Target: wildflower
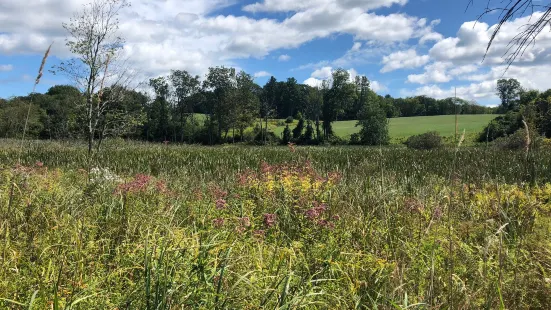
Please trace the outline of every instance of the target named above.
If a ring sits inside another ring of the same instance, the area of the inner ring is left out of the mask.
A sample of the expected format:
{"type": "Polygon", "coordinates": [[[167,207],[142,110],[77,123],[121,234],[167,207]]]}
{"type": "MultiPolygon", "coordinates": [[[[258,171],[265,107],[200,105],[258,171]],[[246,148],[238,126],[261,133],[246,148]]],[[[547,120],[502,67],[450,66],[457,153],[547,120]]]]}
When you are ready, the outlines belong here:
{"type": "Polygon", "coordinates": [[[165,181],[161,180],[157,182],[155,186],[158,192],[164,194],[168,192],[167,186],[165,181]]]}
{"type": "Polygon", "coordinates": [[[239,219],[240,223],[241,226],[246,227],[250,227],[251,223],[250,222],[250,218],[248,217],[243,217],[239,219]]]}
{"type": "Polygon", "coordinates": [[[264,238],[265,236],[265,231],[263,230],[255,230],[253,233],[254,236],[260,239],[264,238]]]}
{"type": "Polygon", "coordinates": [[[270,227],[274,226],[274,225],[276,221],[276,214],[264,214],[264,223],[267,227],[271,228],[270,227]]]}
{"type": "Polygon", "coordinates": [[[222,190],[219,186],[215,185],[214,185],[209,188],[214,198],[218,199],[222,199],[226,198],[228,194],[227,191],[222,190]]]}
{"type": "Polygon", "coordinates": [[[433,218],[436,220],[440,219],[442,217],[443,213],[441,208],[440,207],[436,207],[436,208],[433,213],[433,218]]]}
{"type": "Polygon", "coordinates": [[[120,193],[137,192],[142,192],[146,191],[152,178],[151,176],[141,174],[137,174],[131,182],[123,184],[121,184],[117,187],[116,192],[120,193]]]}
{"type": "Polygon", "coordinates": [[[320,220],[316,223],[320,226],[326,228],[333,229],[335,227],[334,223],[331,222],[326,220],[320,220]]]}
{"type": "Polygon", "coordinates": [[[226,200],[225,200],[221,198],[216,201],[216,208],[220,210],[222,209],[226,209],[227,208],[227,204],[226,200]]]}
{"type": "Polygon", "coordinates": [[[424,208],[424,207],[418,200],[411,198],[409,198],[405,200],[405,205],[407,210],[412,212],[421,213],[423,212],[424,208]]]}
{"type": "Polygon", "coordinates": [[[273,169],[275,167],[270,166],[270,165],[263,161],[261,164],[261,172],[264,174],[270,173],[273,169]]]}
{"type": "Polygon", "coordinates": [[[44,164],[42,163],[44,162],[38,161],[34,164],[38,167],[43,167],[44,164]]]}
{"type": "Polygon", "coordinates": [[[327,208],[326,204],[322,203],[314,202],[314,207],[311,208],[306,211],[305,214],[308,219],[313,220],[317,218],[324,212],[328,209],[327,208]]]}
{"type": "Polygon", "coordinates": [[[223,218],[218,218],[213,220],[213,225],[218,228],[223,226],[225,221],[223,218]]]}

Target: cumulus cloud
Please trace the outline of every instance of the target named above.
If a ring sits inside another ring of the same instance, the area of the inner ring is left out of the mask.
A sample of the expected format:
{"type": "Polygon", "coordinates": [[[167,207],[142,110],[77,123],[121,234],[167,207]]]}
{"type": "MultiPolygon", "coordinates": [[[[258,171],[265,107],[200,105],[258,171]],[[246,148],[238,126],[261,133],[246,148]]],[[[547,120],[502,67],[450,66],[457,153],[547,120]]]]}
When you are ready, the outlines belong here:
{"type": "MultiPolygon", "coordinates": [[[[314,87],[319,87],[322,85],[323,81],[327,81],[331,82],[332,73],[333,73],[335,69],[329,66],[321,68],[312,72],[311,77],[302,82],[305,84],[314,87]]],[[[375,80],[370,80],[370,87],[373,91],[378,93],[386,91],[389,89],[385,85],[375,80]]],[[[350,77],[349,80],[352,83],[359,74],[353,67],[347,70],[350,77]]]]}
{"type": "Polygon", "coordinates": [[[283,55],[280,55],[278,58],[279,61],[281,62],[285,62],[290,60],[291,58],[292,57],[286,54],[283,55]]]}
{"type": "Polygon", "coordinates": [[[7,72],[12,71],[14,67],[11,64],[3,65],[0,64],[0,72],[7,72]]]}
{"type": "MultiPolygon", "coordinates": [[[[434,59],[442,61],[452,61],[456,64],[464,63],[481,62],[486,53],[486,47],[496,26],[497,25],[490,26],[486,23],[470,21],[462,24],[455,37],[446,38],[435,44],[430,50],[430,54],[434,59]]],[[[502,64],[504,60],[502,56],[506,54],[509,48],[509,43],[514,39],[517,34],[525,28],[525,25],[540,18],[543,13],[536,12],[531,15],[516,19],[512,21],[505,23],[498,34],[495,38],[484,60],[484,64],[491,65],[502,64]]],[[[524,54],[516,60],[515,65],[530,65],[534,63],[548,63],[550,58],[551,40],[551,33],[548,31],[542,31],[538,36],[535,45],[528,47],[524,54]]]]}
{"type": "Polygon", "coordinates": [[[258,71],[260,72],[256,72],[254,75],[255,78],[264,77],[271,76],[271,74],[269,72],[265,71],[258,71]]]}
{"type": "MultiPolygon", "coordinates": [[[[134,0],[131,7],[124,10],[120,17],[120,33],[127,41],[124,47],[124,55],[134,67],[140,68],[146,75],[153,76],[166,73],[169,69],[185,69],[194,74],[204,74],[210,65],[232,65],[234,59],[251,57],[262,58],[274,51],[282,49],[296,48],[309,41],[337,34],[351,34],[357,42],[352,51],[362,48],[359,41],[382,42],[388,43],[401,42],[431,34],[433,25],[422,19],[404,14],[379,15],[368,11],[379,8],[405,4],[408,0],[375,0],[371,1],[349,0],[277,0],[268,0],[243,7],[244,11],[290,12],[285,19],[252,17],[232,15],[215,15],[218,9],[237,3],[237,0],[186,0],[185,6],[178,0],[151,1],[147,0],[134,0]]],[[[78,12],[89,0],[55,0],[41,1],[37,0],[23,1],[0,1],[0,23],[2,27],[0,34],[0,54],[41,54],[51,42],[55,41],[51,54],[62,58],[71,56],[64,44],[66,34],[61,24],[68,21],[74,12],[78,12]]]]}
{"type": "Polygon", "coordinates": [[[330,5],[334,5],[344,9],[357,8],[364,10],[370,10],[385,7],[389,7],[395,4],[399,5],[403,5],[407,3],[407,0],[372,0],[368,1],[360,0],[305,0],[301,1],[291,0],[265,0],[263,1],[247,5],[242,9],[249,12],[294,12],[305,11],[317,7],[321,7],[330,5]]]}
{"type": "Polygon", "coordinates": [[[517,59],[510,67],[505,66],[503,55],[506,55],[511,41],[528,22],[536,20],[541,16],[542,12],[536,12],[531,15],[515,19],[504,24],[495,39],[490,49],[486,52],[486,47],[496,26],[484,23],[471,21],[463,23],[460,27],[455,37],[450,37],[437,41],[429,52],[430,57],[434,62],[424,67],[424,73],[408,75],[407,82],[426,85],[410,91],[412,95],[426,95],[441,98],[453,95],[454,89],[448,86],[443,88],[438,83],[453,82],[458,85],[457,90],[459,96],[470,99],[489,99],[496,100],[495,89],[497,80],[501,78],[517,78],[525,88],[545,90],[551,87],[551,82],[547,77],[551,72],[551,66],[549,62],[551,58],[551,33],[544,31],[538,36],[535,44],[527,48],[524,54],[517,59]]]}
{"type": "Polygon", "coordinates": [[[400,69],[410,69],[414,68],[419,67],[427,63],[431,58],[427,55],[419,56],[414,49],[410,49],[406,51],[401,51],[395,52],[387,56],[384,56],[382,62],[384,65],[380,72],[383,73],[389,72],[400,69]]]}
{"type": "Polygon", "coordinates": [[[373,81],[370,81],[370,87],[374,92],[379,93],[388,91],[388,87],[379,82],[375,80],[371,80],[373,81]]]}

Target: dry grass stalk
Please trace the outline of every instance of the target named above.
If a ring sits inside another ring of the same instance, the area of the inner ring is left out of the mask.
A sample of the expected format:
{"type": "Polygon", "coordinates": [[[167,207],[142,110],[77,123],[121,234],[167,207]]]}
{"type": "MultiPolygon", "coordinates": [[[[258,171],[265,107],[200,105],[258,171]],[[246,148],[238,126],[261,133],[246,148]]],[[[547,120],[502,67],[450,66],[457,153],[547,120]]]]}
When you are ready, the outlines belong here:
{"type": "Polygon", "coordinates": [[[38,85],[43,74],[43,70],[47,59],[49,55],[53,42],[52,42],[46,51],[42,60],[37,77],[35,81],[35,84],[33,90],[33,94],[35,91],[35,89],[37,85],[38,85]]]}
{"type": "Polygon", "coordinates": [[[457,146],[458,148],[461,147],[461,146],[465,139],[465,129],[464,129],[457,146]]]}
{"type": "MultiPolygon", "coordinates": [[[[48,57],[50,53],[53,42],[49,45],[49,46],[44,55],[41,62],[40,68],[39,68],[37,77],[34,84],[32,93],[35,93],[36,89],[37,84],[38,85],[43,74],[43,70],[46,63],[48,57]]],[[[33,97],[31,96],[29,103],[24,125],[23,132],[20,145],[20,150],[18,160],[18,164],[20,164],[21,159],[21,155],[23,146],[23,142],[24,142],[29,120],[30,112],[32,105],[32,101],[33,97]]]]}
{"type": "Polygon", "coordinates": [[[526,133],[525,146],[526,153],[528,154],[530,147],[531,141],[530,137],[530,133],[528,125],[524,119],[522,121],[525,128],[526,133]]]}

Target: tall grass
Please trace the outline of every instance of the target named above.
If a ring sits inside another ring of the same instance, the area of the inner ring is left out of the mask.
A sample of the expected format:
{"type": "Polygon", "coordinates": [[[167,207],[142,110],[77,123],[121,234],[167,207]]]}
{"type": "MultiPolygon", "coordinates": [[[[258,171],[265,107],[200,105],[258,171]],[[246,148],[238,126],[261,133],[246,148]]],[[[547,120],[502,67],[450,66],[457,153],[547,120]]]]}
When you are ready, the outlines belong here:
{"type": "Polygon", "coordinates": [[[362,148],[358,147],[297,148],[291,153],[287,147],[223,147],[173,146],[107,142],[105,151],[97,155],[105,166],[86,172],[86,146],[73,143],[34,142],[24,150],[17,172],[11,166],[17,162],[18,150],[15,141],[5,140],[0,149],[0,212],[10,221],[3,221],[0,278],[0,307],[42,309],[273,309],[435,309],[522,308],[547,309],[551,304],[551,238],[551,174],[548,150],[529,150],[535,161],[527,163],[524,152],[508,152],[474,148],[459,148],[430,151],[414,151],[402,148],[362,148]]]}

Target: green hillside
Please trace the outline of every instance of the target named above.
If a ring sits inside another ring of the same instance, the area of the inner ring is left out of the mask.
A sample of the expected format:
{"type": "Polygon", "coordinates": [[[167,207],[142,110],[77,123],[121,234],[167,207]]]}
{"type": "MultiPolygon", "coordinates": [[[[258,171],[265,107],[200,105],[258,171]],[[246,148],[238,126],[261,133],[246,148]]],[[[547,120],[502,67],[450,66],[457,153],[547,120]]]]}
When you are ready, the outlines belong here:
{"type": "MultiPolygon", "coordinates": [[[[395,141],[399,141],[413,135],[424,133],[430,131],[436,131],[446,137],[453,136],[455,131],[455,115],[444,115],[442,116],[428,116],[412,117],[394,118],[390,119],[390,128],[389,128],[391,140],[395,141]]],[[[482,115],[458,115],[459,132],[462,133],[464,129],[467,136],[472,136],[481,131],[493,119],[499,115],[493,114],[486,114],[482,115]]],[[[351,134],[359,132],[360,128],[356,126],[357,121],[338,121],[333,123],[333,129],[338,136],[345,138],[350,136],[351,134]]],[[[284,126],[276,126],[271,129],[278,135],[282,133],[284,126]]],[[[289,127],[294,127],[296,122],[289,127]]]]}

